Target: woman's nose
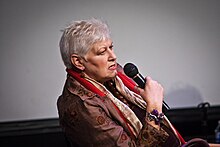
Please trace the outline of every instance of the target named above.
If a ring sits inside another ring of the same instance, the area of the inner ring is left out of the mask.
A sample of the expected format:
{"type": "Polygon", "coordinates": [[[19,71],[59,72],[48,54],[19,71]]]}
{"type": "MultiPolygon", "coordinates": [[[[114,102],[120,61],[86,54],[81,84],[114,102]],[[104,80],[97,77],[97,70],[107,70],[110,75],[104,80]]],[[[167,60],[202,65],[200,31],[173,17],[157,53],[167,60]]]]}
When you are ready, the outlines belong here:
{"type": "Polygon", "coordinates": [[[109,49],[109,55],[111,60],[114,59],[112,60],[116,60],[117,57],[116,56],[114,52],[114,50],[109,49]]]}

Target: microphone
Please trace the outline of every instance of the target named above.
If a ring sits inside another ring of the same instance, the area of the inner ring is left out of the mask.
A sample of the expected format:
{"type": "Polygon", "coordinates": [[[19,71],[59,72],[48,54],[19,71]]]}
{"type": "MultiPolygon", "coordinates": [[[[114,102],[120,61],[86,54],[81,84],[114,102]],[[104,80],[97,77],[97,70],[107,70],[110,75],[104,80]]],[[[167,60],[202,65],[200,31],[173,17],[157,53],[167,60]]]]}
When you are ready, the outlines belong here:
{"type": "MultiPolygon", "coordinates": [[[[138,69],[135,65],[131,63],[127,63],[126,65],[125,63],[124,70],[125,74],[129,77],[133,79],[138,85],[140,88],[144,89],[145,85],[146,81],[147,82],[145,78],[139,73],[138,69]]],[[[163,101],[162,111],[165,112],[171,108],[163,101]]]]}

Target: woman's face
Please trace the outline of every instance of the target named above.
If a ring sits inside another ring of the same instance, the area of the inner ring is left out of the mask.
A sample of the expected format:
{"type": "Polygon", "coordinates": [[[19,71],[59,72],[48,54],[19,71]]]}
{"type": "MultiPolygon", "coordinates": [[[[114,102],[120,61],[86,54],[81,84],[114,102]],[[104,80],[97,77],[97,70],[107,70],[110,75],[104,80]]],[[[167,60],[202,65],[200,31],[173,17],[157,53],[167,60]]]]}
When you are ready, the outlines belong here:
{"type": "Polygon", "coordinates": [[[83,64],[85,68],[84,72],[90,77],[101,83],[102,83],[116,76],[117,70],[116,72],[117,65],[116,60],[116,56],[114,53],[113,48],[113,44],[111,40],[103,40],[105,41],[100,41],[93,44],[88,52],[84,57],[85,59],[83,63],[83,64]]]}

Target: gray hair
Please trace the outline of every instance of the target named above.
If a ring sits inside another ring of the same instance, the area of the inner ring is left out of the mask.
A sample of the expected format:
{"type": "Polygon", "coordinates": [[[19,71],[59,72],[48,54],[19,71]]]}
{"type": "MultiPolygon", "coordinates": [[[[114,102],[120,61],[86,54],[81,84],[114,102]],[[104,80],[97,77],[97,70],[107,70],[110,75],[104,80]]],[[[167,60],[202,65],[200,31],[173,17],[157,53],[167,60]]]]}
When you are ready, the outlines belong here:
{"type": "Polygon", "coordinates": [[[98,41],[107,40],[105,39],[110,39],[110,31],[107,24],[100,20],[92,18],[93,19],[85,20],[75,21],[68,26],[63,30],[63,34],[59,43],[61,56],[64,63],[67,68],[72,68],[73,66],[71,62],[71,55],[75,53],[76,54],[80,56],[84,56],[88,51],[91,47],[91,45],[92,45],[98,41]]]}

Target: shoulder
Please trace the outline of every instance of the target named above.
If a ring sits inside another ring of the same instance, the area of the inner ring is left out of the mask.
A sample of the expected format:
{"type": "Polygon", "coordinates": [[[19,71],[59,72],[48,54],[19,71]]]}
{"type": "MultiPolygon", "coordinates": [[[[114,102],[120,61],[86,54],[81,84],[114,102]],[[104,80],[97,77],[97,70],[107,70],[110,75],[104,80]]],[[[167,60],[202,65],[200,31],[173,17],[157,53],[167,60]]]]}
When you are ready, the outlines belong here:
{"type": "Polygon", "coordinates": [[[65,85],[64,88],[66,88],[70,94],[71,93],[73,95],[77,96],[84,101],[85,100],[90,99],[95,97],[99,97],[98,95],[87,89],[76,80],[74,78],[70,77],[68,77],[65,85]]]}
{"type": "Polygon", "coordinates": [[[73,78],[72,77],[68,77],[66,81],[65,85],[63,89],[62,95],[58,98],[57,103],[58,107],[60,107],[63,105],[66,107],[64,108],[73,107],[77,106],[77,107],[85,105],[91,105],[95,106],[103,105],[102,101],[103,102],[106,96],[102,97],[95,93],[87,89],[83,86],[77,81],[73,78]]]}

